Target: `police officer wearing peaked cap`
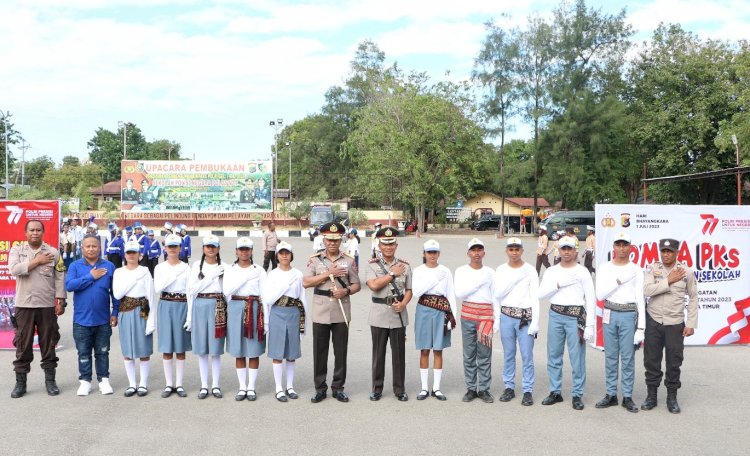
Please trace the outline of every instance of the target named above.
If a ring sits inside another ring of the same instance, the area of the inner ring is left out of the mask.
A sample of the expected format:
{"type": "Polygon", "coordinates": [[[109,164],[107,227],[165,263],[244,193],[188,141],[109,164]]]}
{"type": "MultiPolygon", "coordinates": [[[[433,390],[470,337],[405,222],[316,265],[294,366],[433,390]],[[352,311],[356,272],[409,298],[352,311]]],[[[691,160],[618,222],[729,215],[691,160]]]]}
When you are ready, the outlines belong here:
{"type": "Polygon", "coordinates": [[[662,358],[665,354],[666,374],[663,379],[667,390],[667,408],[670,413],[681,413],[677,398],[677,390],[681,387],[680,378],[684,347],[684,338],[694,334],[698,318],[698,301],[696,280],[692,270],[676,260],[680,242],[674,239],[660,239],[659,244],[661,262],[656,262],[646,270],[644,282],[644,295],[649,298],[646,307],[646,321],[644,347],[644,362],[647,390],[647,397],[641,407],[642,410],[652,410],[657,404],[657,391],[662,379],[663,373],[661,369],[662,358]],[[689,297],[687,307],[687,318],[685,314],[685,296],[689,297]]]}
{"type": "Polygon", "coordinates": [[[361,286],[353,258],[340,250],[341,240],[346,231],[345,227],[336,221],[322,225],[321,230],[325,249],[311,256],[303,277],[303,287],[315,289],[312,305],[314,367],[314,380],[316,392],[311,401],[316,404],[326,398],[328,388],[326,383],[329,345],[332,341],[335,356],[333,379],[331,384],[332,396],[341,402],[348,402],[348,397],[344,390],[348,342],[348,326],[351,319],[350,296],[360,290],[361,286]]]}

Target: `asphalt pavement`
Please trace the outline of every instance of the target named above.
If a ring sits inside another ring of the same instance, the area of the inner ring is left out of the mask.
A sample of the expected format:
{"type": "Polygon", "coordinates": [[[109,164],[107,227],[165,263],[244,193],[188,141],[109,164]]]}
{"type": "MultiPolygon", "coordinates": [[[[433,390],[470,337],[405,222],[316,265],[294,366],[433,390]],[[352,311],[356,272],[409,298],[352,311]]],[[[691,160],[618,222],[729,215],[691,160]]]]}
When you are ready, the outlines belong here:
{"type": "MultiPolygon", "coordinates": [[[[11,400],[13,351],[1,351],[0,406],[6,424],[0,442],[5,454],[181,454],[400,454],[642,454],[646,453],[746,455],[745,423],[750,403],[746,391],[750,374],[750,351],[746,346],[686,347],[679,401],[683,412],[671,416],[665,407],[666,389],[659,389],[659,406],[651,411],[632,414],[620,407],[598,410],[593,404],[604,395],[604,353],[591,347],[587,348],[587,377],[583,412],[571,409],[571,376],[566,352],[562,392],[565,402],[543,407],[540,402],[548,393],[546,365],[546,327],[548,302],[542,302],[541,332],[534,348],[536,372],[533,407],[520,406],[520,385],[512,402],[496,401],[502,390],[502,347],[496,335],[494,341],[491,391],[496,399],[494,404],[460,401],[466,390],[463,377],[460,331],[452,335],[453,346],[445,350],[442,389],[449,401],[414,400],[420,387],[417,351],[414,347],[413,327],[407,330],[406,388],[411,400],[399,403],[391,392],[390,357],[388,353],[384,396],[378,403],[367,400],[371,384],[371,340],[367,318],[371,297],[366,288],[353,297],[346,389],[351,402],[340,403],[330,397],[319,404],[312,404],[312,336],[303,338],[303,357],[298,361],[295,383],[300,399],[286,403],[276,402],[270,360],[262,356],[255,402],[232,400],[238,386],[232,357],[222,356],[222,399],[196,399],[200,384],[196,357],[188,355],[185,376],[188,398],[158,396],[165,385],[160,354],[152,357],[148,397],[122,397],[127,384],[116,328],[113,335],[110,368],[114,396],[102,396],[96,388],[89,397],[77,397],[77,358],[72,337],[72,307],[60,319],[61,334],[58,375],[61,396],[47,397],[36,351],[29,379],[29,391],[23,398],[11,400]]],[[[452,270],[467,262],[466,243],[476,234],[486,243],[485,264],[495,268],[505,261],[504,239],[497,239],[494,233],[472,233],[467,235],[435,235],[442,248],[440,262],[452,270]]],[[[421,244],[432,236],[400,238],[397,254],[415,267],[421,263],[421,244]]],[[[303,270],[313,247],[308,238],[290,238],[295,250],[294,266],[303,270]]],[[[634,399],[639,405],[646,396],[641,350],[637,352],[634,399]]],[[[234,260],[234,239],[222,237],[221,256],[227,263],[234,260]]],[[[534,264],[535,238],[524,238],[525,260],[534,264]]],[[[361,261],[366,261],[370,242],[362,238],[361,261]]],[[[517,386],[520,382],[520,354],[517,361],[517,386]]],[[[333,367],[332,349],[329,364],[329,385],[333,367]]],[[[262,252],[255,252],[255,261],[262,261],[262,252]]],[[[409,305],[413,315],[414,301],[409,305]]]]}

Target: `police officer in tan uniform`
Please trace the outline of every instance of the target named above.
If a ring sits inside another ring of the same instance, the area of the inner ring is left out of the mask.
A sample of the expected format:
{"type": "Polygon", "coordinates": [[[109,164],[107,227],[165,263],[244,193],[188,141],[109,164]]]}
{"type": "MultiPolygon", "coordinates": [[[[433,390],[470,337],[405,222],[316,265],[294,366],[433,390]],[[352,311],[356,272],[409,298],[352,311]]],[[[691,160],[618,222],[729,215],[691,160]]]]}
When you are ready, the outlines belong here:
{"type": "Polygon", "coordinates": [[[642,410],[652,410],[657,404],[657,391],[662,379],[661,363],[663,354],[666,353],[666,373],[664,382],[667,389],[667,407],[670,413],[681,413],[677,400],[677,391],[680,387],[680,368],[683,360],[684,338],[693,335],[697,326],[698,312],[698,301],[696,281],[692,270],[676,260],[680,242],[674,239],[661,239],[659,244],[662,262],[655,262],[646,272],[644,283],[644,295],[649,298],[646,307],[646,322],[644,348],[644,366],[646,371],[647,397],[641,407],[642,410]],[[685,298],[686,294],[688,298],[686,319],[685,315],[685,298]]]}
{"type": "Polygon", "coordinates": [[[595,249],[595,230],[594,226],[587,225],[587,236],[585,242],[584,265],[588,270],[591,274],[595,273],[595,269],[593,265],[595,249]]]}
{"type": "Polygon", "coordinates": [[[34,335],[38,333],[42,369],[44,370],[46,390],[49,395],[58,395],[59,391],[55,378],[58,358],[54,349],[60,338],[59,327],[57,317],[63,314],[66,306],[65,275],[65,267],[57,249],[43,242],[44,226],[40,220],[27,220],[25,231],[27,241],[13,246],[9,254],[8,267],[11,274],[16,277],[15,315],[17,328],[14,343],[16,350],[16,358],[13,363],[16,376],[16,384],[11,394],[11,398],[21,398],[26,392],[26,381],[33,355],[34,335]]]}
{"type": "Polygon", "coordinates": [[[314,293],[312,305],[315,395],[311,398],[311,402],[318,403],[327,397],[327,371],[329,344],[332,342],[335,357],[333,379],[331,384],[332,396],[341,402],[348,402],[348,397],[344,390],[346,375],[346,363],[348,343],[348,326],[351,319],[350,296],[358,292],[361,287],[354,259],[340,250],[341,240],[346,231],[344,226],[336,221],[322,225],[321,231],[324,241],[325,250],[310,256],[303,279],[303,287],[314,288],[314,293]]]}
{"type": "Polygon", "coordinates": [[[372,354],[372,390],[369,397],[373,401],[381,400],[384,381],[386,348],[389,341],[392,359],[393,391],[399,401],[408,401],[408,396],[405,390],[405,351],[406,327],[409,322],[406,307],[412,297],[412,270],[408,263],[395,257],[399,231],[392,227],[385,227],[378,230],[375,235],[380,247],[381,255],[368,261],[366,273],[366,283],[372,292],[372,302],[369,315],[373,347],[372,354]]]}

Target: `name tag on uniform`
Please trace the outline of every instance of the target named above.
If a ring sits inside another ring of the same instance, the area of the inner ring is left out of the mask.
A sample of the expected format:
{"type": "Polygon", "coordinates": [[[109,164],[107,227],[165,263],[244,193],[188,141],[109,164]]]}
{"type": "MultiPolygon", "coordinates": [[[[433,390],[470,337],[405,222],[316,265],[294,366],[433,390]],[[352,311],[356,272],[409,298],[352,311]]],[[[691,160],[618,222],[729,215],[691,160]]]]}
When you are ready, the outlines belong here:
{"type": "Polygon", "coordinates": [[[603,309],[603,313],[602,320],[603,324],[609,324],[610,322],[611,315],[611,311],[612,310],[604,308],[606,309],[603,309]]]}

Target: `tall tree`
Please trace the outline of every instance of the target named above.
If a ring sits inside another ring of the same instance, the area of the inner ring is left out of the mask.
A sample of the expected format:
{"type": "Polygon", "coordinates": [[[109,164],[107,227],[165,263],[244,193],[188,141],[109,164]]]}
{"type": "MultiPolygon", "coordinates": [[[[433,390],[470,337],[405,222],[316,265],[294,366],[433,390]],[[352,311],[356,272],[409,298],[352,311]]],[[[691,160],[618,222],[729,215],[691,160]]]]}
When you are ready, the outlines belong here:
{"type": "Polygon", "coordinates": [[[47,170],[54,169],[55,165],[54,161],[50,157],[43,155],[30,161],[25,164],[25,182],[32,186],[40,184],[47,170]]]}

